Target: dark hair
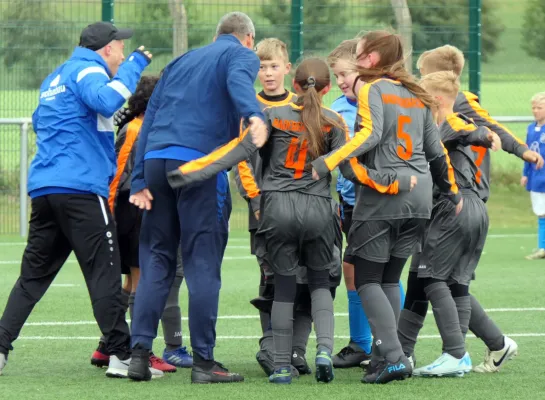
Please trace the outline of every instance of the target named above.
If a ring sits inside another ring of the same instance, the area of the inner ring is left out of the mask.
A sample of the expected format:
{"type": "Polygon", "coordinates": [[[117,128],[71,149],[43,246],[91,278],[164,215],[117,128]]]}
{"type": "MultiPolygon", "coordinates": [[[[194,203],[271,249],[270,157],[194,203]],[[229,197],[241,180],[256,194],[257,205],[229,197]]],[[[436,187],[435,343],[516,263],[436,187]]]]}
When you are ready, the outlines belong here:
{"type": "Polygon", "coordinates": [[[296,70],[294,79],[304,92],[298,95],[295,104],[302,107],[301,114],[301,121],[306,130],[302,138],[308,141],[309,154],[314,158],[321,156],[325,150],[325,145],[324,128],[336,127],[343,130],[341,121],[337,121],[324,115],[321,100],[319,93],[330,84],[330,72],[326,62],[318,58],[308,58],[301,63],[296,70]]]}
{"type": "Polygon", "coordinates": [[[380,59],[377,65],[370,69],[362,68],[358,69],[359,75],[354,84],[355,88],[356,82],[360,79],[365,82],[372,82],[385,76],[392,79],[400,82],[412,93],[423,102],[426,106],[430,107],[434,106],[436,102],[433,97],[424,90],[421,86],[416,83],[416,79],[404,68],[404,60],[403,48],[400,36],[386,31],[382,31],[371,31],[360,38],[363,43],[363,48],[361,53],[356,56],[358,60],[363,56],[376,52],[380,55],[380,59]]]}
{"type": "Polygon", "coordinates": [[[128,107],[130,111],[133,115],[137,116],[145,112],[150,98],[153,92],[155,86],[159,79],[158,77],[154,76],[142,76],[137,86],[134,94],[129,98],[128,103],[128,107]]]}

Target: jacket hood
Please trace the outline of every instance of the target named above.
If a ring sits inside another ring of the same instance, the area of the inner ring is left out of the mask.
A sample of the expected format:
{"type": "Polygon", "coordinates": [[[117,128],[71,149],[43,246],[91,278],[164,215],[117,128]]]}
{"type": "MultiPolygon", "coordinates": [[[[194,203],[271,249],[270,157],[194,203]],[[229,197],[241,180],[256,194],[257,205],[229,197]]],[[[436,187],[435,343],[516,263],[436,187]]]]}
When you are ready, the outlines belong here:
{"type": "Polygon", "coordinates": [[[78,46],[74,50],[69,60],[90,61],[96,62],[102,65],[106,70],[109,76],[111,76],[111,72],[106,62],[99,54],[92,50],[78,46]]]}

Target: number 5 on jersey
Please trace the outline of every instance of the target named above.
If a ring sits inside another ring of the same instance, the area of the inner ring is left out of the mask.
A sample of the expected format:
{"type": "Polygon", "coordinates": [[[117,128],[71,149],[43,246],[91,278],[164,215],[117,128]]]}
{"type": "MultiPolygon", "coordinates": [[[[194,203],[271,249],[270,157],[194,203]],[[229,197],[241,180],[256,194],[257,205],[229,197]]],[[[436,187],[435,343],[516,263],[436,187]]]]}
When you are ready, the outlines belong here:
{"type": "Polygon", "coordinates": [[[412,123],[411,117],[406,115],[399,115],[397,122],[397,136],[398,140],[402,143],[397,146],[397,155],[402,159],[407,161],[412,157],[413,153],[413,145],[411,137],[409,133],[405,132],[405,125],[412,123]]]}
{"type": "Polygon", "coordinates": [[[302,178],[306,162],[307,153],[308,149],[308,143],[306,139],[301,143],[298,138],[295,137],[291,139],[290,145],[289,145],[285,162],[285,168],[294,170],[294,179],[298,179],[302,178]]]}

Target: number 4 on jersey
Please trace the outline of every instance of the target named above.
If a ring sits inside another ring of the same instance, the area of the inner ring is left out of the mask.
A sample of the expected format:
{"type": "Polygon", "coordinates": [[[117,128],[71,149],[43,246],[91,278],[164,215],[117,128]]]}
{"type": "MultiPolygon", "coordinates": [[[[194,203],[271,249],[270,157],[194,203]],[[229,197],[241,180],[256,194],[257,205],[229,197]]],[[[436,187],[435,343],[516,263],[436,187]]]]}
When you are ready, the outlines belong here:
{"type": "Polygon", "coordinates": [[[285,168],[294,170],[294,179],[298,179],[302,178],[305,166],[308,148],[308,143],[306,139],[301,143],[298,138],[295,137],[291,139],[290,145],[289,145],[285,162],[285,168]]]}

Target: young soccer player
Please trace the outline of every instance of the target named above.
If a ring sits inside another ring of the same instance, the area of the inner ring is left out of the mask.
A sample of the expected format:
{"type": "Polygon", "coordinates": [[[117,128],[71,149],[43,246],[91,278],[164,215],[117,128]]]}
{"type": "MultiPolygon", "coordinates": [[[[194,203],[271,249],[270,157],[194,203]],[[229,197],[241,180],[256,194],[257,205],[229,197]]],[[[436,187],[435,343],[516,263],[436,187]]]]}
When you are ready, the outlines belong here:
{"type": "MultiPolygon", "coordinates": [[[[521,185],[527,189],[530,193],[533,211],[538,218],[538,246],[536,252],[526,257],[529,260],[541,259],[545,258],[545,174],[542,170],[538,170],[528,162],[525,162],[521,181],[521,185]]],[[[535,94],[531,101],[532,111],[535,121],[528,126],[527,132],[526,143],[529,148],[540,154],[545,154],[545,92],[535,94]]]]}
{"type": "MultiPolygon", "coordinates": [[[[132,319],[134,300],[140,274],[138,258],[140,226],[142,211],[133,205],[129,203],[130,180],[138,135],[149,99],[159,78],[151,76],[143,76],[140,81],[133,96],[128,101],[129,117],[118,133],[115,147],[118,159],[117,170],[110,188],[109,206],[115,218],[120,250],[122,273],[126,276],[124,289],[130,293],[128,300],[128,307],[132,319]]],[[[163,313],[162,320],[166,348],[163,355],[167,362],[151,353],[150,360],[152,367],[165,372],[175,372],[177,366],[188,368],[192,366],[192,358],[182,345],[181,326],[181,313],[179,305],[179,293],[181,284],[183,280],[183,265],[179,254],[177,273],[163,313]]],[[[108,366],[109,356],[105,351],[105,344],[101,341],[97,350],[92,354],[91,363],[99,367],[108,366]]]]}
{"type": "MultiPolygon", "coordinates": [[[[484,362],[473,368],[475,372],[486,373],[499,371],[500,368],[518,352],[518,346],[512,339],[504,335],[495,323],[491,320],[475,297],[470,294],[470,306],[464,305],[458,305],[463,308],[458,312],[470,315],[469,328],[475,335],[483,340],[487,347],[484,362]]],[[[541,155],[527,148],[525,144],[516,138],[509,130],[492,119],[487,111],[480,106],[478,97],[469,92],[459,92],[453,110],[469,117],[478,126],[486,126],[500,137],[503,150],[515,155],[532,164],[538,169],[543,168],[543,159],[541,155]]],[[[460,78],[465,62],[463,53],[454,46],[446,45],[423,53],[419,59],[417,65],[422,76],[432,72],[447,71],[452,71],[460,78]]],[[[470,147],[477,155],[476,164],[479,169],[477,173],[476,182],[480,198],[486,203],[490,195],[489,183],[490,177],[490,155],[488,149],[476,146],[470,147]]]]}
{"type": "Polygon", "coordinates": [[[430,108],[435,102],[404,68],[403,49],[399,36],[383,31],[373,31],[362,37],[357,46],[357,58],[360,69],[358,78],[365,83],[358,92],[358,126],[353,139],[339,149],[313,162],[313,175],[317,178],[325,176],[343,161],[352,157],[359,157],[364,164],[378,173],[395,171],[402,175],[416,174],[418,181],[418,189],[395,196],[387,196],[380,185],[362,187],[357,197],[349,239],[354,257],[355,271],[355,284],[374,337],[373,358],[362,381],[366,383],[384,383],[409,377],[412,369],[397,337],[397,321],[400,310],[400,298],[399,281],[403,267],[418,243],[432,208],[432,178],[444,197],[449,199],[459,212],[463,204],[446,155],[440,141],[430,108]]]}
{"type": "MultiPolygon", "coordinates": [[[[274,282],[273,275],[264,258],[256,254],[255,234],[257,230],[261,195],[260,191],[262,170],[262,162],[257,151],[249,159],[242,162],[234,169],[235,181],[242,197],[247,200],[249,209],[249,225],[251,254],[256,255],[260,269],[259,297],[250,301],[260,312],[260,319],[263,337],[259,340],[261,350],[255,355],[258,362],[268,375],[273,365],[273,344],[272,331],[270,327],[270,309],[274,295],[274,282]]],[[[263,109],[269,106],[279,106],[288,104],[296,99],[296,95],[285,88],[285,78],[291,70],[286,44],[277,38],[268,38],[259,42],[256,46],[256,53],[260,60],[260,68],[258,77],[263,89],[257,96],[259,103],[263,109]]],[[[307,342],[311,331],[312,323],[311,316],[306,306],[302,305],[295,310],[292,363],[298,373],[305,374],[312,373],[305,359],[307,342]]]]}
{"type": "MultiPolygon", "coordinates": [[[[275,348],[274,355],[275,372],[269,378],[271,383],[291,383],[290,367],[293,329],[293,311],[297,285],[296,275],[300,265],[306,265],[312,306],[312,316],[317,338],[316,377],[318,381],[329,382],[334,378],[331,357],[333,342],[333,303],[330,288],[330,271],[339,262],[335,260],[335,213],[331,205],[330,174],[315,182],[312,177],[309,163],[317,157],[328,153],[344,144],[348,129],[339,115],[321,106],[321,98],[330,88],[330,77],[327,63],[318,59],[307,59],[297,68],[293,83],[298,95],[296,103],[264,109],[269,132],[266,137],[251,137],[246,129],[240,137],[205,157],[191,162],[167,174],[172,187],[180,187],[204,179],[246,158],[259,146],[263,163],[262,205],[259,226],[256,238],[266,244],[267,258],[275,274],[275,293],[271,318],[275,348]]],[[[344,175],[353,179],[359,178],[360,183],[380,187],[384,193],[396,194],[401,190],[410,190],[414,184],[414,177],[407,176],[399,180],[396,173],[379,173],[365,168],[355,160],[341,166],[344,175]]]]}
{"type": "MultiPolygon", "coordinates": [[[[333,364],[335,368],[349,368],[368,365],[370,358],[372,338],[370,325],[364,312],[354,282],[354,272],[353,257],[350,253],[348,243],[343,259],[343,275],[348,294],[348,303],[350,338],[349,344],[333,357],[333,364]]],[[[342,116],[348,125],[351,137],[353,137],[357,111],[357,97],[353,92],[352,88],[358,75],[358,67],[356,57],[357,39],[344,40],[336,49],[331,52],[328,58],[328,63],[334,74],[338,86],[343,94],[333,102],[331,108],[342,116]]],[[[342,228],[347,240],[351,225],[353,208],[356,201],[356,192],[354,183],[339,174],[337,180],[337,190],[341,207],[342,228]]],[[[400,288],[401,305],[403,305],[405,297],[401,281],[400,288]]]]}
{"type": "Polygon", "coordinates": [[[488,214],[484,203],[479,197],[475,182],[478,170],[476,156],[469,146],[473,145],[498,150],[501,146],[500,137],[485,127],[478,127],[462,114],[454,113],[453,108],[459,89],[458,77],[451,70],[425,75],[420,82],[421,86],[437,100],[438,105],[434,111],[442,141],[449,154],[458,188],[464,197],[464,207],[458,215],[452,203],[434,191],[434,208],[424,236],[422,251],[412,262],[407,291],[407,300],[399,320],[398,333],[405,353],[412,355],[418,331],[409,324],[411,313],[416,313],[423,319],[426,315],[419,302],[423,299],[431,303],[436,322],[443,341],[443,354],[431,364],[414,370],[414,376],[462,376],[472,370],[471,359],[465,348],[465,336],[460,325],[468,327],[469,315],[466,311],[469,306],[469,284],[482,252],[488,228],[488,214]]]}

